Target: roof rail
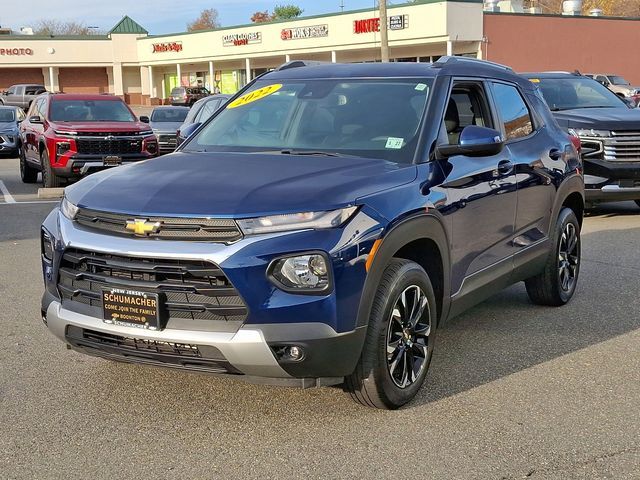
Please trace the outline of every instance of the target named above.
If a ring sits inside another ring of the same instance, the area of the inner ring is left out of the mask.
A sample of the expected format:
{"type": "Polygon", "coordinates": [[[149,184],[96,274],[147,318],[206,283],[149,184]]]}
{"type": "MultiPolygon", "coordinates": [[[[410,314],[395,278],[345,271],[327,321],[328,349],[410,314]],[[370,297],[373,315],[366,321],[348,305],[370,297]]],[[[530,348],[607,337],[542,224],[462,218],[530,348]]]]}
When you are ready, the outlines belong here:
{"type": "Polygon", "coordinates": [[[322,61],[306,60],[292,60],[281,65],[273,71],[281,71],[293,68],[321,65],[331,63],[331,62],[322,61]]]}
{"type": "Polygon", "coordinates": [[[513,72],[512,68],[508,66],[494,62],[474,58],[470,57],[450,56],[442,56],[432,65],[437,68],[441,68],[450,63],[465,62],[476,63],[488,65],[500,68],[508,71],[513,72]]]}

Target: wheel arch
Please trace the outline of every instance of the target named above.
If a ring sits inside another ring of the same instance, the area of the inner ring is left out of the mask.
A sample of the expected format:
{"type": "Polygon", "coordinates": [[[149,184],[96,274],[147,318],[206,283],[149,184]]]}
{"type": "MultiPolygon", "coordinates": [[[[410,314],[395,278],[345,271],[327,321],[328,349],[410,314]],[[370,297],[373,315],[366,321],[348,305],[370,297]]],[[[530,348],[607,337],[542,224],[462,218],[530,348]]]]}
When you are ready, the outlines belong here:
{"type": "Polygon", "coordinates": [[[584,182],[581,176],[577,175],[573,175],[563,182],[559,187],[556,193],[556,198],[553,206],[553,210],[550,219],[549,232],[552,231],[561,208],[568,207],[572,209],[578,218],[581,226],[584,214],[585,199],[584,196],[584,182]]]}
{"type": "Polygon", "coordinates": [[[436,296],[439,323],[448,316],[450,304],[450,269],[449,244],[445,228],[440,218],[433,214],[427,213],[403,221],[395,225],[380,238],[377,248],[368,255],[374,255],[372,260],[368,259],[367,263],[369,267],[362,294],[358,311],[357,326],[367,326],[374,298],[385,269],[392,258],[401,258],[414,261],[423,267],[429,276],[434,288],[436,296]]]}

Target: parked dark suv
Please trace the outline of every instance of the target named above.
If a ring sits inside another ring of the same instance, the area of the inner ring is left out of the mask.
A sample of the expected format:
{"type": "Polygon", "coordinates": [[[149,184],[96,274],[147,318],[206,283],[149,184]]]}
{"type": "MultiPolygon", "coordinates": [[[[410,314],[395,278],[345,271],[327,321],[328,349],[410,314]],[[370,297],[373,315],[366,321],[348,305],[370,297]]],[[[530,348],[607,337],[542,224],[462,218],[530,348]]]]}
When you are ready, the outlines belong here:
{"type": "Polygon", "coordinates": [[[306,387],[341,384],[363,405],[395,409],[413,398],[423,383],[432,355],[437,325],[511,284],[524,280],[532,302],[559,307],[573,298],[580,267],[580,232],[583,210],[583,183],[579,156],[569,137],[556,124],[534,86],[505,67],[468,59],[444,58],[434,64],[335,64],[293,67],[290,63],[253,81],[171,155],[96,175],[68,188],[62,203],[43,221],[42,256],[46,288],[42,302],[42,316],[51,332],[76,350],[111,359],[228,375],[240,379],[306,387]]]}
{"type": "Polygon", "coordinates": [[[640,207],[640,108],[628,108],[627,104],[615,94],[595,80],[578,74],[562,73],[553,73],[532,73],[526,75],[540,90],[559,125],[573,135],[579,137],[581,144],[581,153],[584,164],[585,192],[587,203],[591,205],[601,202],[613,201],[634,200],[640,207]]]}
{"type": "Polygon", "coordinates": [[[178,106],[192,106],[197,101],[202,98],[209,96],[210,92],[204,87],[176,87],[171,90],[170,97],[171,105],[178,106]]]}
{"type": "Polygon", "coordinates": [[[46,94],[38,97],[33,103],[20,127],[20,170],[22,182],[33,183],[37,181],[38,172],[42,171],[42,182],[45,187],[57,187],[99,170],[155,157],[158,152],[158,143],[146,117],[137,118],[120,97],[106,95],[51,94],[46,94]]]}

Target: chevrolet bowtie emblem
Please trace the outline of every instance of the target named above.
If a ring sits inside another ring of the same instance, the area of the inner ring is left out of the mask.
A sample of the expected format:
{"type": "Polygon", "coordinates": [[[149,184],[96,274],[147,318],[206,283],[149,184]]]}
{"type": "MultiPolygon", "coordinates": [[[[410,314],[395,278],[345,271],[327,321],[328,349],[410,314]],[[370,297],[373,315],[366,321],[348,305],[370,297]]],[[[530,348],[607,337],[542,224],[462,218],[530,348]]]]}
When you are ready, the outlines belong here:
{"type": "Polygon", "coordinates": [[[135,235],[144,236],[150,235],[152,233],[157,233],[161,225],[161,222],[152,222],[148,220],[144,219],[135,219],[133,220],[127,220],[126,227],[127,230],[132,231],[135,235]]]}

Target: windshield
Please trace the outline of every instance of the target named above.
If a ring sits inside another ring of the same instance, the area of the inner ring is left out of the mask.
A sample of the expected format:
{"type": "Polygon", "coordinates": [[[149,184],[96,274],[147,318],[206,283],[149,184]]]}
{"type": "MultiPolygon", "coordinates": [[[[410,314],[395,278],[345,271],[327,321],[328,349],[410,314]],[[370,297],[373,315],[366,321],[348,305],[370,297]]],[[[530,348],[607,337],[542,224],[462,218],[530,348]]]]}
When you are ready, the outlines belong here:
{"type": "Polygon", "coordinates": [[[609,78],[612,84],[615,85],[628,85],[630,84],[627,80],[620,76],[610,76],[609,78]]]}
{"type": "Polygon", "coordinates": [[[15,113],[13,109],[0,109],[0,122],[11,122],[15,121],[15,113]]]}
{"type": "Polygon", "coordinates": [[[177,122],[182,123],[185,119],[190,109],[184,108],[163,108],[161,109],[157,109],[153,111],[151,116],[150,121],[155,122],[177,122]]]}
{"type": "Polygon", "coordinates": [[[71,122],[95,121],[131,122],[135,121],[135,117],[123,102],[110,100],[56,100],[51,102],[50,113],[50,117],[52,121],[71,122]]]}
{"type": "Polygon", "coordinates": [[[333,79],[293,80],[276,83],[265,80],[254,83],[250,90],[226,105],[185,147],[184,151],[241,151],[292,154],[296,153],[350,155],[384,159],[400,163],[411,163],[417,146],[419,125],[426,105],[432,79],[395,79],[375,80],[353,79],[333,79]]]}
{"type": "Polygon", "coordinates": [[[541,78],[536,82],[545,100],[552,111],[586,108],[627,108],[626,104],[616,95],[598,82],[589,78],[583,77],[573,77],[569,78],[541,78]]]}

